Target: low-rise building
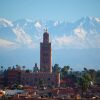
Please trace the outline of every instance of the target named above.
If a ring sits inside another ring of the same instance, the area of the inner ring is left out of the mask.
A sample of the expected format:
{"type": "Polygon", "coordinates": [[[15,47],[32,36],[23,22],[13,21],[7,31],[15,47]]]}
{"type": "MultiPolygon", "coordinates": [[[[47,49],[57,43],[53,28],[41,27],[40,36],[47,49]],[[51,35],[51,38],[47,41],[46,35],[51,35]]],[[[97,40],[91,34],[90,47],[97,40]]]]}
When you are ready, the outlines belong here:
{"type": "Polygon", "coordinates": [[[20,84],[21,78],[21,70],[16,68],[11,68],[13,69],[9,69],[6,71],[7,85],[11,85],[10,86],[14,84],[20,84]]]}
{"type": "Polygon", "coordinates": [[[2,89],[4,82],[4,74],[1,70],[0,72],[0,86],[2,89]]]}
{"type": "Polygon", "coordinates": [[[26,85],[35,86],[33,87],[44,86],[59,86],[60,84],[59,80],[60,76],[59,73],[55,74],[46,72],[29,72],[23,71],[21,74],[21,84],[26,85]]]}

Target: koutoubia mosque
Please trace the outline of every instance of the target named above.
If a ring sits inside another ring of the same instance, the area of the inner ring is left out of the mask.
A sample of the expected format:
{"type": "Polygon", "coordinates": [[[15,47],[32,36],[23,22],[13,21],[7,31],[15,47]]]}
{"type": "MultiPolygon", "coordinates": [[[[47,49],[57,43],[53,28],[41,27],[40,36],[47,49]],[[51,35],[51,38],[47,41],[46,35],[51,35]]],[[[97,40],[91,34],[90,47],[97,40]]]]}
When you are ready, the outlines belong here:
{"type": "MultiPolygon", "coordinates": [[[[49,34],[47,30],[47,28],[44,32],[43,37],[43,42],[40,43],[40,70],[38,71],[36,71],[28,73],[24,71],[21,73],[21,83],[24,85],[39,86],[40,82],[43,81],[45,82],[43,83],[47,86],[49,85],[57,87],[61,86],[60,85],[60,73],[53,73],[52,70],[52,53],[51,42],[49,40],[49,34]]],[[[35,67],[37,67],[37,64],[35,64],[35,67]]]]}

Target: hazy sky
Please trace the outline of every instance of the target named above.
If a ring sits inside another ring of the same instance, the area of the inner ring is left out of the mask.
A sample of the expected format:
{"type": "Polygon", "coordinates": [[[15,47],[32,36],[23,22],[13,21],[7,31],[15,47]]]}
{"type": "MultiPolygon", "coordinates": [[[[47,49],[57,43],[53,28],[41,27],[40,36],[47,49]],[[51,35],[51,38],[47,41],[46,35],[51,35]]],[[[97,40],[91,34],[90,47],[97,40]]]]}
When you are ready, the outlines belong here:
{"type": "Polygon", "coordinates": [[[24,18],[30,18],[34,20],[37,19],[45,19],[62,20],[69,20],[71,21],[76,20],[84,16],[91,16],[100,17],[100,0],[0,0],[0,16],[3,17],[10,19],[10,20],[14,20],[24,18]]]}

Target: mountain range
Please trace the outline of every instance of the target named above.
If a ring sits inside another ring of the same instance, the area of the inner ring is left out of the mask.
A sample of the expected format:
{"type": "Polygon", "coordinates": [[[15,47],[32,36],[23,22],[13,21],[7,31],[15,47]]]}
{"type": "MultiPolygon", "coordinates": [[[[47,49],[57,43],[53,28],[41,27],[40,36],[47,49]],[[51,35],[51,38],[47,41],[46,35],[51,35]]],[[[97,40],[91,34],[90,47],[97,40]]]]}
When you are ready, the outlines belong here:
{"type": "Polygon", "coordinates": [[[94,65],[92,66],[99,64],[96,60],[100,58],[100,55],[95,54],[98,53],[99,53],[100,47],[100,18],[92,17],[83,17],[78,20],[73,22],[63,21],[43,20],[36,20],[34,21],[30,19],[19,19],[15,21],[11,21],[5,18],[0,18],[0,53],[1,59],[0,57],[0,62],[3,66],[3,64],[7,66],[14,65],[12,64],[18,63],[23,65],[24,64],[29,65],[27,66],[32,66],[33,62],[38,62],[39,64],[39,44],[42,40],[42,36],[45,28],[47,28],[48,32],[50,35],[50,41],[52,42],[52,46],[53,60],[56,59],[53,63],[57,63],[57,60],[61,59],[60,57],[62,57],[66,55],[65,59],[65,61],[62,61],[59,63],[62,65],[68,63],[66,64],[71,64],[71,60],[74,58],[75,59],[77,58],[79,61],[81,53],[84,56],[80,62],[83,62],[81,63],[76,63],[74,60],[72,65],[76,64],[77,65],[94,65]],[[90,57],[92,54],[93,58],[92,56],[93,59],[88,62],[85,63],[84,59],[88,59],[86,58],[88,55],[90,51],[90,57]],[[66,52],[66,50],[70,52],[68,55],[66,52]],[[77,55],[73,54],[73,49],[75,54],[75,51],[77,55]],[[91,62],[94,58],[94,64],[91,62]],[[56,57],[58,54],[59,58],[59,59],[56,57]],[[78,55],[79,58],[75,57],[78,55]],[[67,58],[66,57],[69,57],[69,59],[67,58]],[[67,59],[68,62],[66,62],[67,59]],[[84,54],[83,52],[84,49],[84,54]],[[25,58],[24,60],[22,59],[25,58]],[[25,62],[28,61],[27,63],[25,62]],[[9,50],[9,54],[8,52],[9,50]],[[79,56],[78,54],[79,52],[79,56]]]}

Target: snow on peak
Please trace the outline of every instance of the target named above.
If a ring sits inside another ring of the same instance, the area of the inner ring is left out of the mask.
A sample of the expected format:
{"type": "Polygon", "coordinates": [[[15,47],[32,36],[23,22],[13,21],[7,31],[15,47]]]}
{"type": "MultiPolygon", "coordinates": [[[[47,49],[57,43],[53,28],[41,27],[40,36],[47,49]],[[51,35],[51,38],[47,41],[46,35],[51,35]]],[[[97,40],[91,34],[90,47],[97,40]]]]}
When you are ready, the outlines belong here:
{"type": "Polygon", "coordinates": [[[26,18],[25,20],[28,22],[33,22],[33,20],[26,18]]]}
{"type": "Polygon", "coordinates": [[[4,27],[8,27],[7,26],[13,27],[13,26],[12,22],[6,19],[2,18],[0,18],[0,24],[4,26],[4,27]]]}
{"type": "Polygon", "coordinates": [[[59,23],[59,21],[55,21],[57,22],[54,22],[54,26],[57,26],[59,23]]]}
{"type": "Polygon", "coordinates": [[[94,19],[98,22],[100,22],[100,18],[96,18],[94,19]]]}
{"type": "Polygon", "coordinates": [[[83,40],[84,40],[86,36],[86,32],[85,31],[82,27],[79,27],[75,29],[74,32],[77,37],[83,40]]]}
{"type": "Polygon", "coordinates": [[[14,28],[13,29],[14,34],[15,33],[17,37],[16,41],[19,43],[26,45],[29,47],[35,48],[33,47],[35,47],[35,43],[33,43],[33,41],[30,35],[25,32],[22,28],[18,27],[14,28]]]}
{"type": "Polygon", "coordinates": [[[23,42],[25,44],[30,44],[32,41],[31,37],[27,34],[25,32],[22,28],[18,27],[16,28],[14,28],[13,31],[16,35],[17,37],[17,41],[19,42],[23,42]]]}
{"type": "Polygon", "coordinates": [[[40,22],[38,21],[37,21],[34,26],[37,28],[41,28],[42,26],[40,22]]]}
{"type": "Polygon", "coordinates": [[[60,25],[59,24],[65,23],[67,22],[56,20],[58,21],[55,21],[53,25],[56,26],[60,25]]]}

